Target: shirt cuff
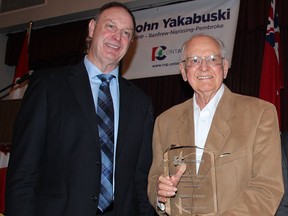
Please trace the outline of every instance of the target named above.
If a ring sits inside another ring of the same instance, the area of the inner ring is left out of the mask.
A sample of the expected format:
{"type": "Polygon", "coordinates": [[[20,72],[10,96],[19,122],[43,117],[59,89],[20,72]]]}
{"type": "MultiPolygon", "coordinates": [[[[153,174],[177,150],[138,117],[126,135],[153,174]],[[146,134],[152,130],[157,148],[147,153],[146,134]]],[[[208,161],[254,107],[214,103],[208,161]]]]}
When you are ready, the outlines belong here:
{"type": "Polygon", "coordinates": [[[166,207],[164,203],[160,202],[159,203],[158,197],[157,195],[157,207],[161,212],[165,212],[166,207]]]}

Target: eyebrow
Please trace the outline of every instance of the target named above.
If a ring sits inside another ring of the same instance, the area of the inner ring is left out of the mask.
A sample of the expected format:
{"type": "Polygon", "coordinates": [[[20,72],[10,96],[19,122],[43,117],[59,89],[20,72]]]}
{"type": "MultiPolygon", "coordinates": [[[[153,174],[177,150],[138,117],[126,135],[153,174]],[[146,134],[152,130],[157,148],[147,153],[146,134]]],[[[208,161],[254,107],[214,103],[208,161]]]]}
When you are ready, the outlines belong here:
{"type": "MultiPolygon", "coordinates": [[[[125,28],[121,30],[128,30],[133,31],[133,27],[131,28],[125,28]]],[[[105,20],[111,22],[116,25],[116,23],[110,19],[105,20]]]]}

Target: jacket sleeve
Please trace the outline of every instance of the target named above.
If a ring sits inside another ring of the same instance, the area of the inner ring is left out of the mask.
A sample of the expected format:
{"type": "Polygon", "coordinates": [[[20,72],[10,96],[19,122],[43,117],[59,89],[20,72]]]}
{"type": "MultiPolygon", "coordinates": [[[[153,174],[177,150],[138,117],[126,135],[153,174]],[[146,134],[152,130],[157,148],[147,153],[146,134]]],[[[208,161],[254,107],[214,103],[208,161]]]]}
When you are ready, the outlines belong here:
{"type": "Polygon", "coordinates": [[[152,158],[152,135],[154,120],[154,116],[153,111],[152,102],[150,101],[145,118],[143,130],[143,135],[141,147],[137,164],[136,179],[136,184],[138,200],[139,210],[140,210],[139,215],[144,216],[153,216],[154,214],[154,210],[150,204],[148,200],[147,193],[147,189],[148,175],[151,164],[152,158]]]}
{"type": "Polygon", "coordinates": [[[36,77],[36,73],[33,73],[32,77],[31,77],[29,86],[26,91],[23,99],[22,104],[15,121],[12,142],[10,159],[7,171],[6,184],[6,199],[5,215],[10,216],[34,216],[32,209],[32,205],[34,197],[34,191],[33,189],[35,185],[40,164],[41,152],[42,152],[46,128],[45,120],[46,118],[46,95],[44,85],[42,85],[36,77]]]}

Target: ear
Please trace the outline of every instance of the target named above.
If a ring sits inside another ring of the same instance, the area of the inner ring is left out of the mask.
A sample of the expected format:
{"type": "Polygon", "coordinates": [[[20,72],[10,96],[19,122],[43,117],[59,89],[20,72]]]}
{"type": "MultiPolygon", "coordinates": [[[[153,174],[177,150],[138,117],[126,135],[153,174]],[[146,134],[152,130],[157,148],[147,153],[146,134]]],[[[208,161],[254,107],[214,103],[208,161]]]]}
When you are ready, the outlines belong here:
{"type": "Polygon", "coordinates": [[[181,62],[179,65],[179,67],[182,77],[185,82],[188,80],[186,70],[184,63],[181,62]]]}
{"type": "Polygon", "coordinates": [[[88,34],[90,38],[93,38],[94,32],[96,25],[96,23],[94,19],[91,19],[88,26],[89,27],[88,32],[88,34]]]}
{"type": "Polygon", "coordinates": [[[229,68],[230,65],[228,60],[226,59],[224,59],[223,62],[223,75],[225,80],[227,77],[228,72],[229,68]]]}

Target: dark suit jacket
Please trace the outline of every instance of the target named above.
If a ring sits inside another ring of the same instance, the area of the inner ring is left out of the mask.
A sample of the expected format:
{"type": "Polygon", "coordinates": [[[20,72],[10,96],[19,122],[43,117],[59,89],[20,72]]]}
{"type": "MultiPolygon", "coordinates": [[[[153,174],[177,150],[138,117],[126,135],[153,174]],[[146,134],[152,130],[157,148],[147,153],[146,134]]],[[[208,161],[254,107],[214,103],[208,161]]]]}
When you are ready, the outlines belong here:
{"type": "Polygon", "coordinates": [[[275,215],[276,216],[287,216],[288,214],[288,160],[288,132],[285,132],[281,134],[281,138],[282,154],[282,170],[283,174],[284,188],[285,190],[284,195],[281,201],[278,209],[275,215]]]}
{"type": "MultiPolygon", "coordinates": [[[[95,216],[97,211],[101,172],[101,162],[97,122],[95,109],[88,76],[83,62],[75,66],[33,73],[30,83],[23,100],[23,104],[16,120],[10,160],[7,175],[6,202],[6,216],[69,216],[74,215],[95,216]]],[[[153,124],[153,117],[151,100],[135,86],[123,78],[119,76],[120,100],[119,126],[116,157],[114,208],[115,215],[124,216],[149,215],[154,214],[147,197],[147,177],[151,162],[151,140],[153,124]]]]}

